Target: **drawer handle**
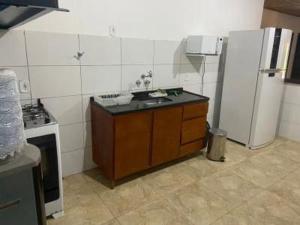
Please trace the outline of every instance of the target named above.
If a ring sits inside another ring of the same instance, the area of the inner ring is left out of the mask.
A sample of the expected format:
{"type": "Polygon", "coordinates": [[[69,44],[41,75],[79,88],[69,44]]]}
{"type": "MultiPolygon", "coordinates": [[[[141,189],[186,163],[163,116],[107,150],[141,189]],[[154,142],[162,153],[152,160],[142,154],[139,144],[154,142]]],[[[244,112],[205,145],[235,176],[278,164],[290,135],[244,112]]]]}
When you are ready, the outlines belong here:
{"type": "Polygon", "coordinates": [[[0,205],[0,210],[1,210],[15,206],[19,204],[20,204],[21,200],[20,199],[16,199],[18,200],[11,201],[1,204],[0,205]]]}

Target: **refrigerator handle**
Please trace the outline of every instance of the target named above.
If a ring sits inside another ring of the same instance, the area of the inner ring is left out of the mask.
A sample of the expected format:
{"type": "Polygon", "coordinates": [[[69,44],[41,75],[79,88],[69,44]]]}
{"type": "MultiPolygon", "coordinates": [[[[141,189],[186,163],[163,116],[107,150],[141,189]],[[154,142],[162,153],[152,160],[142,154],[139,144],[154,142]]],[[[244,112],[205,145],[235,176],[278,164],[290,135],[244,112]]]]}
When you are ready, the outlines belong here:
{"type": "Polygon", "coordinates": [[[260,72],[263,73],[279,73],[285,71],[284,69],[261,69],[260,72]]]}

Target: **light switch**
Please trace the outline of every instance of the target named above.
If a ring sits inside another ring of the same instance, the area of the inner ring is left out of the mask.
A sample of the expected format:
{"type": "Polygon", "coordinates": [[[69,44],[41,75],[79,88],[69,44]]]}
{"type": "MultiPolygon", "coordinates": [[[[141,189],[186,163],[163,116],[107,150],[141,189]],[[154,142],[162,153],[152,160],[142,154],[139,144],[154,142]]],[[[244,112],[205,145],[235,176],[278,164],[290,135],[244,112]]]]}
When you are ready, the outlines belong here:
{"type": "Polygon", "coordinates": [[[20,93],[28,93],[29,91],[29,81],[27,80],[19,80],[19,89],[20,93]]]}

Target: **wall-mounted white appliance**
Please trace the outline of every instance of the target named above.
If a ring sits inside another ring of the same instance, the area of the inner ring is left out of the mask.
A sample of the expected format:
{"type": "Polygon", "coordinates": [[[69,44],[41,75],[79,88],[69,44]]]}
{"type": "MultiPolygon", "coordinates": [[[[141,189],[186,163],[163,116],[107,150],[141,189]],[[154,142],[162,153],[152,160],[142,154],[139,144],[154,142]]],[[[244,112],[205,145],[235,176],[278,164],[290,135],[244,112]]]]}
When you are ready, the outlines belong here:
{"type": "Polygon", "coordinates": [[[228,131],[228,138],[244,144],[251,149],[262,147],[272,142],[276,136],[279,115],[283,93],[284,78],[286,71],[289,51],[292,34],[291,30],[275,28],[266,28],[266,29],[247,31],[238,31],[230,32],[227,52],[221,108],[220,122],[219,127],[228,131]]]}
{"type": "Polygon", "coordinates": [[[188,36],[186,42],[186,54],[191,56],[196,55],[220,55],[222,51],[223,39],[223,37],[211,36],[195,35],[191,35],[193,36],[188,36]]]}

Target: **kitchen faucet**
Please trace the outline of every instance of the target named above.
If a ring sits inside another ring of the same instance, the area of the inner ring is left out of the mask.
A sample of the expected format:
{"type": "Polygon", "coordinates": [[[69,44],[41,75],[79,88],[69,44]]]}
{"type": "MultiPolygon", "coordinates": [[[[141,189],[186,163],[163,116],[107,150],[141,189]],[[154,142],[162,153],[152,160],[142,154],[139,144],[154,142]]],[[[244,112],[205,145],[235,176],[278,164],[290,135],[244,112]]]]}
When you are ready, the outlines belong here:
{"type": "Polygon", "coordinates": [[[143,74],[141,76],[142,79],[148,78],[146,77],[152,78],[152,74],[153,75],[151,70],[150,69],[147,73],[147,75],[143,74]]]}

